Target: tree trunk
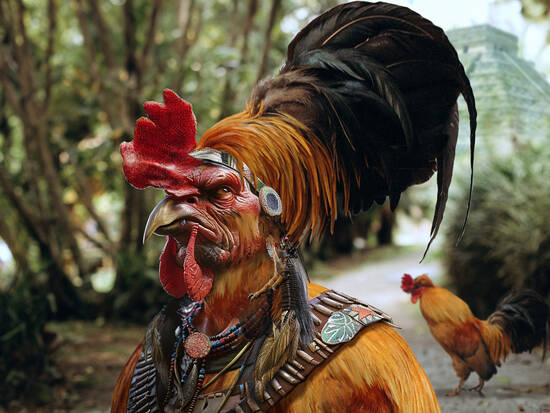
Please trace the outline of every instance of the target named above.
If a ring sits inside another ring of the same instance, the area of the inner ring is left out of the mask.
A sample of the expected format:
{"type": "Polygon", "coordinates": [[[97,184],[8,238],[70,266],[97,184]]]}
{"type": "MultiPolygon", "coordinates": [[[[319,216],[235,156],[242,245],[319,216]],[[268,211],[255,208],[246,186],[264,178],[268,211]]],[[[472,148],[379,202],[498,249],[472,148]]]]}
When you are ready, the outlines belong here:
{"type": "Polygon", "coordinates": [[[377,233],[377,239],[379,247],[380,246],[392,244],[393,238],[392,234],[395,221],[395,216],[390,207],[389,202],[386,202],[381,209],[380,218],[380,223],[381,225],[377,233]]]}
{"type": "Polygon", "coordinates": [[[271,48],[272,33],[276,18],[281,5],[282,0],[273,0],[269,16],[269,20],[264,37],[264,44],[261,61],[257,76],[256,83],[260,81],[265,75],[268,69],[269,57],[269,52],[271,48]]]}
{"type": "MultiPolygon", "coordinates": [[[[258,9],[259,0],[248,0],[247,5],[247,10],[244,21],[242,35],[242,41],[239,64],[241,66],[247,62],[248,58],[248,42],[250,33],[252,30],[254,17],[258,9]]],[[[220,120],[231,115],[234,111],[233,107],[236,97],[236,93],[231,79],[234,68],[228,66],[224,84],[221,102],[220,120]]],[[[228,44],[229,48],[234,48],[237,44],[228,44]]],[[[230,36],[229,41],[236,41],[236,38],[230,36]]],[[[237,3],[234,3],[234,7],[237,7],[237,3]]]]}

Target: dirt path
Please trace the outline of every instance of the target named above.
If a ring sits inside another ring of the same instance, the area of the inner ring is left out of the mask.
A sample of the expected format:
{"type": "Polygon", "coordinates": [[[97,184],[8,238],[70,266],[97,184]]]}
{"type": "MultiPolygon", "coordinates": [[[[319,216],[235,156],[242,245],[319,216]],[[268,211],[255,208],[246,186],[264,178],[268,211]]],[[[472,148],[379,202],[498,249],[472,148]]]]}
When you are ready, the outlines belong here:
{"type": "MultiPolygon", "coordinates": [[[[414,276],[427,272],[437,284],[442,279],[442,268],[438,261],[428,261],[422,264],[418,263],[422,253],[420,249],[399,256],[394,259],[363,265],[352,271],[345,272],[336,278],[319,281],[323,285],[356,297],[381,309],[393,316],[394,320],[403,328],[400,332],[411,347],[430,379],[438,397],[443,413],[502,413],[525,412],[535,413],[550,412],[550,359],[541,364],[540,353],[513,355],[505,362],[496,375],[485,385],[482,398],[477,392],[464,391],[455,397],[444,396],[455,387],[458,381],[451,364],[451,360],[430,334],[425,321],[420,314],[419,306],[411,303],[408,296],[400,290],[400,277],[406,272],[414,276]]],[[[477,384],[477,375],[471,375],[464,388],[470,388],[477,384]]]]}

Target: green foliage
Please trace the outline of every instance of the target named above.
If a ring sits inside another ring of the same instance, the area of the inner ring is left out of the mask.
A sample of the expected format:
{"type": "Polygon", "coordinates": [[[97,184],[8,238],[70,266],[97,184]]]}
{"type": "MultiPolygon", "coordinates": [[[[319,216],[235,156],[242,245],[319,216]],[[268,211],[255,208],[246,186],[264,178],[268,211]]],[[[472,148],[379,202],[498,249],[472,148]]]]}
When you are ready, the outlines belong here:
{"type": "Polygon", "coordinates": [[[45,290],[33,288],[30,283],[22,282],[6,291],[0,292],[0,389],[0,404],[4,404],[10,401],[17,395],[23,395],[26,400],[44,403],[51,401],[52,395],[45,383],[52,381],[52,372],[49,349],[50,342],[54,335],[45,332],[45,325],[49,307],[48,301],[45,290]]]}
{"type": "MultiPolygon", "coordinates": [[[[141,103],[148,100],[162,101],[162,89],[171,88],[192,103],[198,122],[198,136],[217,121],[225,110],[232,113],[242,109],[252,86],[258,78],[272,1],[260,2],[249,28],[245,23],[249,1],[216,0],[207,3],[188,0],[169,2],[143,0],[82,2],[73,1],[65,3],[24,0],[20,9],[16,0],[1,1],[0,37],[4,39],[3,52],[9,64],[0,64],[0,179],[0,206],[6,219],[0,225],[0,240],[11,250],[19,273],[45,268],[52,269],[45,277],[69,280],[89,301],[101,304],[102,298],[91,289],[90,277],[100,269],[122,276],[129,274],[128,280],[116,280],[116,287],[126,286],[135,291],[125,294],[119,287],[117,303],[103,306],[122,315],[124,305],[136,302],[136,285],[147,285],[153,278],[133,272],[134,262],[140,262],[141,270],[158,267],[159,250],[149,255],[150,245],[143,249],[140,239],[147,215],[155,203],[155,194],[142,192],[138,196],[124,180],[119,146],[121,141],[131,139],[134,121],[145,114],[141,103]],[[26,102],[27,97],[33,101],[22,106],[17,102],[26,102]],[[38,148],[41,141],[47,151],[38,148]]],[[[332,5],[335,0],[283,0],[276,15],[264,77],[272,74],[282,62],[290,38],[311,16],[332,5]]],[[[58,302],[64,290],[60,287],[54,294],[58,302]]]]}
{"type": "MultiPolygon", "coordinates": [[[[450,228],[447,235],[445,265],[458,294],[469,303],[476,315],[486,316],[494,310],[497,302],[509,289],[532,288],[550,299],[550,176],[549,153],[547,148],[541,149],[526,147],[504,159],[497,160],[477,170],[471,212],[464,237],[457,247],[454,243],[462,225],[464,210],[460,207],[450,218],[450,228]]],[[[467,181],[464,181],[459,205],[464,206],[467,201],[467,181]]]]}
{"type": "Polygon", "coordinates": [[[127,254],[121,254],[118,262],[119,273],[117,277],[117,283],[115,288],[111,293],[114,297],[111,318],[126,320],[140,323],[144,325],[150,321],[161,309],[164,304],[168,302],[169,298],[168,294],[163,290],[158,279],[158,265],[152,266],[148,266],[144,258],[130,256],[127,254]]]}

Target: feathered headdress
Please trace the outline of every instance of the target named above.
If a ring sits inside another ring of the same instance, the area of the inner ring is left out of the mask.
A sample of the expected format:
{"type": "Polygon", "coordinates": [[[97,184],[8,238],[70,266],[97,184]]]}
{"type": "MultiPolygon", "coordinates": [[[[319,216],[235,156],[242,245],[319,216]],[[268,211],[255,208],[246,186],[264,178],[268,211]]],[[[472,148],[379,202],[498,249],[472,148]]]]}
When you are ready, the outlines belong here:
{"type": "Polygon", "coordinates": [[[444,211],[451,179],[458,128],[457,99],[461,92],[465,98],[470,115],[471,167],[475,142],[476,112],[472,90],[456,52],[442,30],[410,9],[385,3],[370,3],[358,1],[338,6],[314,20],[296,36],[289,46],[286,61],[279,74],[255,87],[244,111],[221,121],[208,130],[198,144],[197,149],[210,148],[229,154],[249,167],[253,174],[280,193],[283,206],[281,218],[292,241],[303,240],[308,233],[318,236],[325,226],[334,222],[339,208],[347,214],[367,209],[375,201],[382,204],[389,197],[392,209],[397,205],[401,192],[411,185],[424,182],[438,171],[438,198],[431,231],[432,241],[437,233],[444,211]]]}

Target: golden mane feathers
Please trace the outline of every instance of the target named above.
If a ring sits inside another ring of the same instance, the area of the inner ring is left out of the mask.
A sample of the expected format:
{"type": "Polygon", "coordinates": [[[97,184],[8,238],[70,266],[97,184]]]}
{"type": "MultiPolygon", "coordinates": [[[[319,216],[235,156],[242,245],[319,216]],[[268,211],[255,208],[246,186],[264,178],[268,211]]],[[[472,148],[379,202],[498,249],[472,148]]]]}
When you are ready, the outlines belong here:
{"type": "Polygon", "coordinates": [[[279,113],[264,113],[261,109],[254,111],[248,106],[244,111],[222,120],[216,124],[205,133],[197,145],[197,150],[209,148],[228,153],[238,161],[246,164],[254,176],[275,189],[281,196],[283,207],[281,218],[291,242],[302,241],[311,229],[312,238],[320,235],[329,220],[331,225],[337,217],[336,182],[334,159],[323,144],[301,123],[290,115],[279,113]]]}

